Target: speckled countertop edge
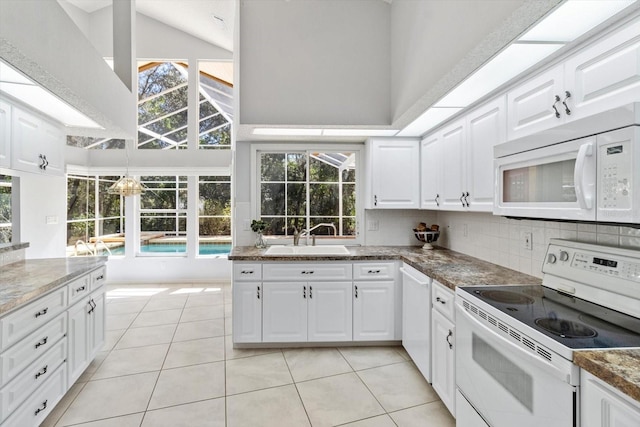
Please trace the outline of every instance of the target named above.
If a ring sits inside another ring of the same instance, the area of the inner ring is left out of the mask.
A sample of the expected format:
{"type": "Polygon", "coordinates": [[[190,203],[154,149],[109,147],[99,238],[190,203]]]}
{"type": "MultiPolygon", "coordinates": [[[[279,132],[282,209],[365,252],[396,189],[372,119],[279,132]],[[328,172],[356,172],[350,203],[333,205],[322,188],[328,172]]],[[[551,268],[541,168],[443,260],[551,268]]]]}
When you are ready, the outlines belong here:
{"type": "Polygon", "coordinates": [[[403,261],[417,270],[427,275],[450,289],[454,290],[456,286],[520,284],[541,284],[541,279],[528,275],[450,250],[436,246],[431,250],[425,250],[420,247],[402,246],[360,246],[348,247],[350,254],[325,256],[291,255],[272,256],[264,254],[266,250],[253,247],[233,247],[228,259],[236,261],[341,261],[394,260],[403,261]]]}
{"type": "Polygon", "coordinates": [[[607,350],[598,350],[578,351],[574,352],[574,363],[581,368],[637,401],[640,402],[640,348],[635,349],[607,350]]]}
{"type": "Polygon", "coordinates": [[[58,258],[25,260],[9,264],[0,268],[0,315],[3,315],[16,308],[29,302],[69,281],[99,267],[107,262],[108,257],[83,257],[81,258],[58,258]]]}
{"type": "Polygon", "coordinates": [[[7,244],[0,244],[0,254],[3,253],[14,251],[27,248],[29,247],[29,243],[11,243],[7,244]]]}

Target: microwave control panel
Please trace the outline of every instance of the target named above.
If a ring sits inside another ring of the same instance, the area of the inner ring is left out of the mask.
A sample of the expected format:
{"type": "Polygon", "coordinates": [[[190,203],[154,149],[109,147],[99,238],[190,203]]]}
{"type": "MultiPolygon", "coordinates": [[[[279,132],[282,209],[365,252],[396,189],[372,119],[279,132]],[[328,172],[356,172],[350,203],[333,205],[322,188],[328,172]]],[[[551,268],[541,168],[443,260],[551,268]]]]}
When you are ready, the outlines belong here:
{"type": "Polygon", "coordinates": [[[630,139],[613,143],[600,145],[599,148],[598,158],[599,166],[598,183],[599,209],[630,209],[632,201],[632,186],[633,180],[632,163],[633,157],[631,152],[632,148],[630,139]]]}

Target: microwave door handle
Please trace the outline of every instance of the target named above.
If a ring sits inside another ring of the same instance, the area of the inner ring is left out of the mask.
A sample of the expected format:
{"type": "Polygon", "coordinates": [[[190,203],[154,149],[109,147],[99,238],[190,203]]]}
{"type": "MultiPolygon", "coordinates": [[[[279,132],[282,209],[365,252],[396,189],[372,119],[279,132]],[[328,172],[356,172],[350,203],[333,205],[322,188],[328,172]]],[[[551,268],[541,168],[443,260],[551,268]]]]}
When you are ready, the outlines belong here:
{"type": "Polygon", "coordinates": [[[592,209],[593,205],[593,194],[587,192],[586,188],[589,184],[584,182],[586,172],[586,158],[593,156],[593,143],[585,143],[580,146],[577,156],[574,172],[574,179],[575,191],[578,203],[581,209],[586,210],[592,209]]]}
{"type": "MultiPolygon", "coordinates": [[[[497,348],[502,348],[529,362],[533,365],[556,378],[567,383],[572,383],[572,374],[568,374],[551,363],[522,348],[503,337],[496,331],[490,329],[470,314],[462,307],[458,305],[457,308],[456,316],[461,315],[469,322],[472,323],[473,330],[483,338],[487,342],[491,343],[497,348]]],[[[568,364],[572,363],[567,361],[568,364]]]]}

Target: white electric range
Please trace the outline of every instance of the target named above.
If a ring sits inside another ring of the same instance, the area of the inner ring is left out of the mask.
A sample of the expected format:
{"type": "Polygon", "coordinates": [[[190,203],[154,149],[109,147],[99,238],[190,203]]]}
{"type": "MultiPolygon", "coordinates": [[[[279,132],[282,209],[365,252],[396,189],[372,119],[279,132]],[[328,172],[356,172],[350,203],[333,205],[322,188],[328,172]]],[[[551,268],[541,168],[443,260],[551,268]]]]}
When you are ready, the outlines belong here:
{"type": "Polygon", "coordinates": [[[640,251],[554,239],[549,244],[543,267],[543,285],[486,286],[460,287],[456,289],[456,341],[457,425],[464,427],[486,426],[495,427],[574,427],[579,425],[579,368],[572,363],[574,352],[589,349],[640,348],[640,251]]]}

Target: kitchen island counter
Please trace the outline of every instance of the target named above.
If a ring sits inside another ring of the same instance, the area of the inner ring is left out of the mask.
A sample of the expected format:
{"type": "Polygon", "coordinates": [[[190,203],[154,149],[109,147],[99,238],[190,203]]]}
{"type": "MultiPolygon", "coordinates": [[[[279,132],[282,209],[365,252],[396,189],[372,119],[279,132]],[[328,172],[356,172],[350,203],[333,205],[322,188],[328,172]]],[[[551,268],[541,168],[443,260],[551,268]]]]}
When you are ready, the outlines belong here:
{"type": "Polygon", "coordinates": [[[421,272],[453,290],[458,286],[485,285],[527,284],[541,284],[541,279],[528,275],[457,252],[436,246],[431,250],[424,250],[420,247],[402,246],[347,246],[350,255],[265,255],[266,249],[260,249],[252,247],[233,247],[228,259],[235,261],[258,261],[262,262],[275,261],[283,262],[312,261],[357,261],[380,260],[399,260],[405,262],[421,272]]]}
{"type": "Polygon", "coordinates": [[[79,257],[73,258],[30,259],[16,262],[0,267],[0,315],[3,315],[13,309],[34,300],[57,287],[105,264],[108,259],[107,257],[79,257]]]}

